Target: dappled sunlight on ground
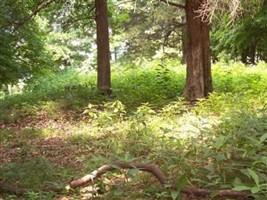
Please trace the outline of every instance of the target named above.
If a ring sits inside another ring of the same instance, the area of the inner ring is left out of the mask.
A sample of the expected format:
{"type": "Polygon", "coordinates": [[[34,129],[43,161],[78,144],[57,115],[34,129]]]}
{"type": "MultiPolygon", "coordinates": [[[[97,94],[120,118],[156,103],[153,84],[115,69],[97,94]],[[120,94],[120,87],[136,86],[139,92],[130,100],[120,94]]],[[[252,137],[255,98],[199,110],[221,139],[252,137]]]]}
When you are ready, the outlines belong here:
{"type": "MultiPolygon", "coordinates": [[[[76,177],[80,177],[103,165],[113,163],[117,161],[155,164],[164,172],[171,181],[175,182],[178,177],[185,176],[190,186],[210,189],[233,188],[237,186],[250,185],[252,189],[260,185],[259,195],[265,195],[266,191],[263,187],[267,179],[265,174],[267,157],[266,148],[267,112],[266,77],[265,73],[248,75],[250,73],[259,73],[256,69],[247,69],[242,66],[234,68],[238,72],[230,73],[232,69],[215,68],[215,92],[211,94],[208,99],[199,100],[194,107],[180,97],[175,97],[174,93],[166,93],[167,85],[162,85],[155,82],[149,86],[148,81],[154,81],[151,77],[147,79],[142,70],[131,79],[131,73],[123,77],[117,76],[117,85],[114,90],[118,95],[111,98],[99,96],[84,86],[63,87],[62,93],[57,96],[57,91],[52,91],[52,95],[46,101],[41,94],[36,100],[34,97],[24,100],[21,104],[19,96],[13,98],[14,106],[8,101],[0,103],[1,112],[0,117],[0,173],[2,179],[14,185],[41,188],[47,181],[56,184],[65,183],[76,177]],[[135,90],[135,80],[145,85],[137,86],[142,89],[142,93],[135,90]],[[161,90],[160,96],[154,92],[161,90]],[[119,84],[124,87],[119,90],[119,84]],[[244,69],[244,74],[240,73],[244,69]]],[[[139,173],[134,177],[124,177],[129,173],[122,170],[118,173],[109,173],[94,182],[93,187],[103,189],[94,199],[163,199],[170,198],[170,191],[160,187],[158,182],[149,174],[139,173]]],[[[78,191],[74,191],[68,195],[58,195],[54,199],[69,200],[90,199],[90,187],[86,187],[78,191]]],[[[166,75],[152,70],[148,75],[154,77],[166,75]]],[[[175,91],[176,80],[171,87],[170,91],[175,91]]],[[[183,196],[184,199],[199,199],[194,197],[183,196]]],[[[49,88],[42,88],[49,94],[49,88]]]]}

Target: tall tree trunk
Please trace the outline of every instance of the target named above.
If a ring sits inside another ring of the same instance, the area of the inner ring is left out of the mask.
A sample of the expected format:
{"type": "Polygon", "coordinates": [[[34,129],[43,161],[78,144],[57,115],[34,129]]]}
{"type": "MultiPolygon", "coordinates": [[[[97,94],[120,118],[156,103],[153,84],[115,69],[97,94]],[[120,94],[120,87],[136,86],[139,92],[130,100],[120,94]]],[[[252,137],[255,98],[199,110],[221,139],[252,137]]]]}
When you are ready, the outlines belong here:
{"type": "Polygon", "coordinates": [[[107,0],[95,0],[96,14],[97,37],[97,83],[98,91],[103,94],[109,95],[111,92],[111,88],[110,90],[111,85],[110,64],[110,57],[109,36],[108,15],[107,0]]]}
{"type": "Polygon", "coordinates": [[[193,102],[201,98],[207,97],[210,92],[212,92],[211,62],[210,44],[209,27],[209,23],[201,20],[201,19],[195,11],[199,9],[201,4],[206,2],[206,0],[186,0],[185,7],[186,11],[187,31],[187,51],[186,56],[187,68],[186,85],[184,91],[184,96],[193,102]]]}

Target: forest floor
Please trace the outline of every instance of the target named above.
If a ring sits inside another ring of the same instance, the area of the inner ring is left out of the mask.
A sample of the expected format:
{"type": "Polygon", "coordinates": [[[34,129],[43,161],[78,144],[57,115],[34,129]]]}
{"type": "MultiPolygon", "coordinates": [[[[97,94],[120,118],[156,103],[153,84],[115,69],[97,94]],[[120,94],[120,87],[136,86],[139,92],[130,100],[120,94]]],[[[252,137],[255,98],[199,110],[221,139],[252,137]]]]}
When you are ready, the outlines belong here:
{"type": "Polygon", "coordinates": [[[94,78],[67,71],[50,78],[42,78],[25,90],[13,95],[2,97],[0,104],[0,180],[14,187],[29,188],[33,190],[20,197],[6,193],[1,193],[0,199],[9,200],[17,199],[33,200],[42,199],[46,200],[127,199],[180,199],[219,199],[215,192],[209,197],[202,197],[179,195],[184,186],[208,189],[214,191],[229,189],[252,192],[256,199],[264,200],[267,195],[267,155],[266,151],[267,125],[267,73],[265,65],[250,67],[235,64],[230,68],[224,65],[213,68],[214,92],[206,99],[200,100],[194,107],[178,95],[182,93],[184,82],[184,74],[172,67],[136,69],[124,71],[117,69],[113,79],[113,97],[106,97],[99,95],[93,86],[94,78]],[[120,169],[104,174],[90,185],[73,190],[68,193],[38,192],[45,185],[65,186],[69,181],[83,176],[104,165],[117,162],[155,164],[165,175],[171,185],[161,185],[152,174],[135,170],[124,170],[120,169]]]}
{"type": "MultiPolygon", "coordinates": [[[[39,117],[35,119],[26,117],[19,120],[15,123],[0,123],[1,131],[8,134],[4,135],[8,138],[8,142],[1,143],[0,150],[0,155],[1,165],[5,166],[11,163],[18,163],[18,172],[20,164],[27,160],[32,160],[34,165],[36,164],[34,160],[42,158],[49,161],[49,165],[60,169],[73,171],[76,177],[71,178],[69,174],[68,176],[60,179],[66,182],[71,180],[67,178],[73,179],[85,175],[83,162],[80,158],[86,157],[89,158],[99,152],[104,152],[109,150],[92,146],[90,141],[86,142],[86,144],[72,139],[76,137],[73,131],[74,127],[82,128],[82,126],[86,126],[83,120],[79,121],[68,120],[64,116],[59,119],[50,119],[46,117],[39,117]],[[38,133],[48,129],[50,133],[45,135],[40,134],[38,133]]],[[[53,199],[60,200],[70,200],[79,199],[83,200],[90,199],[157,199],[169,199],[164,194],[160,197],[156,197],[152,194],[147,194],[146,196],[138,195],[131,196],[131,193],[127,194],[127,190],[136,193],[143,193],[148,184],[159,187],[158,181],[154,178],[146,176],[146,183],[130,184],[127,186],[127,182],[125,176],[116,174],[115,177],[109,176],[107,191],[111,184],[122,189],[115,195],[108,195],[106,198],[104,195],[92,196],[92,187],[90,186],[84,187],[74,193],[66,195],[62,194],[53,196],[53,199]],[[121,195],[124,191],[125,195],[121,195]]],[[[29,166],[29,169],[22,169],[30,172],[24,176],[38,176],[39,170],[47,170],[42,168],[36,170],[31,168],[35,166],[29,166]]],[[[181,199],[201,200],[211,199],[209,198],[190,196],[183,194],[181,199]]],[[[40,199],[52,198],[30,194],[28,197],[23,197],[21,198],[40,199]]],[[[20,180],[15,181],[17,182],[9,181],[15,186],[21,187],[20,180]]],[[[11,199],[16,197],[4,195],[2,199],[11,199]]],[[[67,114],[69,116],[73,114],[71,112],[67,114]]],[[[64,184],[64,182],[58,182],[58,184],[64,184]]],[[[23,178],[23,174],[22,177],[16,177],[19,178],[23,178]]]]}
{"type": "MultiPolygon", "coordinates": [[[[76,140],[72,142],[72,138],[76,135],[73,132],[74,127],[80,127],[85,125],[82,121],[64,120],[70,117],[62,117],[62,119],[50,119],[46,117],[39,117],[35,119],[26,117],[14,123],[0,123],[1,131],[7,133],[8,142],[0,145],[0,155],[1,165],[4,166],[13,163],[22,163],[26,160],[33,160],[41,158],[48,160],[50,164],[56,168],[67,169],[71,169],[71,171],[76,171],[75,176],[83,176],[84,168],[84,164],[78,159],[86,155],[86,157],[90,157],[90,155],[96,155],[97,151],[109,151],[106,149],[94,149],[94,146],[89,147],[86,145],[80,143],[76,140]],[[45,129],[49,129],[50,134],[47,136],[38,135],[38,133],[45,129]],[[55,130],[56,134],[52,134],[55,130]]],[[[65,194],[57,195],[52,199],[62,200],[83,199],[101,199],[101,195],[93,197],[92,194],[92,187],[88,186],[82,188],[74,194],[64,195],[65,194]]],[[[141,183],[137,185],[133,185],[125,186],[125,176],[120,176],[116,175],[115,177],[110,177],[109,184],[115,184],[124,190],[128,190],[142,193],[144,188],[148,186],[141,183]]],[[[141,196],[132,197],[129,195],[122,197],[116,195],[113,199],[155,199],[155,197],[148,197],[141,196]]],[[[205,200],[210,198],[199,197],[183,195],[182,199],[191,199],[193,200],[198,199],[205,200]]],[[[158,181],[154,178],[150,178],[149,185],[159,185],[158,181]]],[[[22,184],[18,181],[13,183],[14,186],[20,186],[22,184]]],[[[37,174],[33,174],[35,170],[30,173],[26,176],[34,176],[37,174]]],[[[6,197],[2,196],[3,199],[11,199],[13,198],[8,196],[6,197]]],[[[104,197],[104,199],[111,199],[110,194],[109,197],[104,197]]],[[[30,194],[29,198],[35,199],[30,194]]],[[[67,114],[69,116],[73,114],[71,112],[67,114]]],[[[47,199],[44,196],[40,198],[47,199]]],[[[65,179],[66,182],[71,180],[65,179]]],[[[164,199],[167,197],[161,197],[164,199]]],[[[160,197],[156,199],[161,199],[160,197]]]]}

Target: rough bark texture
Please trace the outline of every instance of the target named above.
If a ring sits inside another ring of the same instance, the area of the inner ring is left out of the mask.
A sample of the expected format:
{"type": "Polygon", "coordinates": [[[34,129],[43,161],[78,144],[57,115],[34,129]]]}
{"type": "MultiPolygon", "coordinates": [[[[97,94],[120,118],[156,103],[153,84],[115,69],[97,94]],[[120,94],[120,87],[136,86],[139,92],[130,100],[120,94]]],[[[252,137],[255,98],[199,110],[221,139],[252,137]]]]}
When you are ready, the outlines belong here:
{"type": "Polygon", "coordinates": [[[187,70],[186,85],[184,91],[184,96],[193,102],[198,99],[206,97],[212,90],[211,65],[210,43],[209,30],[209,24],[201,19],[195,11],[198,10],[201,4],[206,2],[206,0],[186,0],[185,7],[186,12],[187,30],[187,55],[186,53],[187,70]]]}
{"type": "Polygon", "coordinates": [[[97,37],[97,70],[98,74],[97,79],[97,84],[99,92],[105,94],[109,95],[111,93],[110,86],[111,88],[110,71],[110,53],[109,40],[108,17],[107,0],[95,0],[96,14],[97,37]]]}

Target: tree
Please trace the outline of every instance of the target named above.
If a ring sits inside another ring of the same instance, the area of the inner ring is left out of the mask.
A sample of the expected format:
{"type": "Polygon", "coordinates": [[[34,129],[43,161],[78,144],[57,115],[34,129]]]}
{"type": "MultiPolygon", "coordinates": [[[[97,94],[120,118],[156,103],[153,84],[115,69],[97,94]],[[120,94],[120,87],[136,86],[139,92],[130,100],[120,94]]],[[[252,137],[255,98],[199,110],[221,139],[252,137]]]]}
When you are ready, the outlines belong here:
{"type": "MultiPolygon", "coordinates": [[[[188,99],[192,102],[196,101],[197,99],[207,97],[210,92],[212,92],[211,60],[210,45],[209,27],[209,23],[216,10],[217,11],[226,12],[227,7],[232,20],[233,20],[242,13],[246,12],[246,10],[250,10],[254,11],[259,9],[261,5],[263,5],[266,0],[256,0],[251,8],[251,1],[229,0],[185,0],[185,7],[187,27],[187,31],[186,60],[187,66],[186,85],[184,91],[184,96],[189,98],[188,99]]],[[[171,5],[178,6],[179,4],[164,0],[160,0],[171,5]]]]}
{"type": "Polygon", "coordinates": [[[234,23],[229,24],[229,17],[226,13],[221,19],[219,23],[216,19],[214,25],[212,33],[213,44],[212,45],[213,53],[215,57],[225,56],[222,58],[240,60],[246,64],[255,64],[258,60],[262,60],[267,61],[266,51],[267,47],[267,21],[266,17],[267,1],[265,3],[260,6],[259,10],[254,10],[243,14],[241,18],[236,19],[234,23]]]}
{"type": "MultiPolygon", "coordinates": [[[[195,11],[200,9],[202,5],[206,4],[207,0],[186,0],[185,5],[175,2],[177,1],[160,0],[160,2],[165,4],[165,5],[159,4],[154,4],[150,5],[146,2],[140,1],[139,4],[142,4],[142,12],[137,13],[133,13],[134,19],[142,18],[142,26],[137,26],[142,28],[136,28],[135,23],[130,23],[135,27],[130,27],[130,30],[137,30],[138,32],[134,45],[140,50],[140,48],[144,49],[143,45],[145,43],[147,47],[151,47],[144,42],[135,42],[138,40],[140,41],[140,38],[144,38],[153,44],[152,52],[153,53],[160,47],[165,45],[167,40],[172,40],[177,44],[171,47],[179,48],[178,41],[182,41],[185,34],[186,38],[186,44],[183,52],[186,52],[186,60],[187,68],[186,83],[183,95],[191,101],[193,102],[201,98],[207,97],[212,90],[211,66],[210,43],[208,17],[204,18],[195,11]],[[186,17],[186,23],[187,27],[185,32],[181,28],[184,27],[183,18],[184,10],[186,17]],[[180,28],[180,34],[177,34],[177,28],[180,28]],[[171,9],[165,6],[170,4],[171,9]],[[145,21],[149,26],[144,26],[145,21]],[[156,42],[154,42],[153,38],[156,38],[156,42]],[[175,11],[176,15],[172,15],[175,11]],[[159,41],[163,41],[161,43],[157,43],[159,41]],[[169,36],[174,36],[173,38],[169,36]]],[[[180,48],[182,49],[182,42],[181,42],[180,48]]],[[[132,44],[131,47],[135,47],[132,44]]]]}
{"type": "Polygon", "coordinates": [[[182,42],[182,34],[180,30],[185,27],[185,22],[183,21],[184,11],[183,13],[184,6],[182,5],[179,7],[173,6],[169,6],[157,0],[148,1],[140,0],[136,5],[134,1],[120,4],[116,8],[116,15],[125,20],[119,22],[121,23],[116,27],[112,26],[116,32],[123,32],[117,36],[117,41],[123,41],[122,45],[124,46],[124,53],[121,60],[134,61],[136,62],[137,58],[152,59],[154,56],[164,58],[168,57],[175,58],[180,57],[182,42]]]}
{"type": "MultiPolygon", "coordinates": [[[[211,67],[210,37],[209,34],[210,27],[208,21],[209,23],[209,16],[198,12],[204,5],[208,5],[208,0],[186,0],[184,8],[185,8],[186,22],[187,26],[186,33],[186,42],[185,46],[186,56],[186,84],[184,89],[183,96],[187,97],[191,102],[195,102],[198,99],[207,97],[211,93],[213,88],[212,84],[211,67]]],[[[179,7],[183,7],[183,6],[174,2],[164,0],[160,0],[163,2],[173,6],[179,7]]]]}
{"type": "Polygon", "coordinates": [[[203,3],[206,3],[206,0],[186,0],[185,5],[186,16],[187,26],[187,41],[186,60],[187,66],[186,85],[184,91],[184,96],[188,97],[190,101],[194,101],[200,98],[207,97],[210,92],[212,92],[211,64],[210,44],[209,29],[208,19],[202,18],[194,11],[198,10],[203,3]]]}
{"type": "Polygon", "coordinates": [[[34,74],[38,73],[44,68],[48,68],[50,63],[49,61],[49,55],[45,51],[44,47],[45,33],[37,21],[30,21],[22,26],[21,25],[24,21],[28,21],[25,17],[28,13],[34,6],[32,1],[25,1],[23,5],[19,1],[14,1],[2,0],[0,4],[0,88],[8,84],[13,84],[17,83],[19,79],[23,79],[28,78],[34,74]]]}
{"type": "MultiPolygon", "coordinates": [[[[31,1],[27,1],[23,4],[15,3],[17,4],[8,3],[8,1],[4,0],[1,7],[0,14],[4,20],[0,21],[0,28],[4,31],[0,35],[1,40],[0,59],[5,66],[1,67],[0,69],[8,69],[12,71],[18,71],[13,69],[29,69],[30,72],[33,67],[27,62],[23,68],[20,62],[9,63],[15,57],[11,54],[16,54],[17,58],[22,58],[21,61],[29,60],[36,65],[40,64],[32,61],[43,61],[38,57],[45,54],[40,50],[46,45],[40,44],[39,40],[35,39],[35,35],[41,35],[36,27],[34,18],[38,15],[48,19],[51,26],[49,31],[55,33],[49,35],[48,44],[48,50],[53,56],[53,61],[56,66],[68,63],[74,58],[78,59],[80,64],[85,59],[87,54],[93,52],[89,49],[93,45],[87,45],[87,49],[84,47],[86,42],[82,41],[81,37],[87,38],[90,43],[89,37],[93,38],[95,33],[97,33],[97,60],[98,80],[97,84],[99,92],[106,94],[110,94],[110,63],[109,40],[108,14],[107,1],[99,0],[92,1],[84,0],[77,1],[73,0],[56,2],[55,0],[46,0],[36,3],[31,1]],[[22,43],[22,52],[18,44],[22,43]],[[14,48],[5,48],[9,46],[14,46],[14,48]],[[58,34],[63,35],[63,37],[58,37],[58,34]],[[21,40],[12,41],[17,38],[21,40]],[[80,44],[77,46],[72,42],[80,44]],[[21,57],[17,52],[23,54],[21,57]],[[15,31],[11,30],[15,26],[15,31]],[[6,15],[10,18],[5,19],[6,15]],[[60,49],[63,44],[65,47],[60,49]],[[17,10],[23,10],[22,13],[17,10]],[[96,23],[96,28],[94,23],[94,19],[96,23]],[[24,38],[24,32],[27,37],[24,38]],[[29,57],[32,52],[32,58],[29,57]],[[5,58],[8,53],[8,59],[5,58]],[[13,68],[7,66],[10,64],[13,68]],[[28,50],[24,51],[27,46],[28,50]],[[94,14],[91,13],[95,10],[94,14]]],[[[0,77],[0,79],[7,81],[9,76],[14,77],[14,81],[25,76],[26,70],[24,74],[20,72],[17,74],[23,76],[10,76],[10,72],[4,72],[0,77]]],[[[28,72],[28,77],[32,74],[28,72]]]]}
{"type": "Polygon", "coordinates": [[[109,95],[111,92],[111,88],[110,90],[111,85],[110,62],[110,57],[109,36],[108,15],[107,0],[95,0],[96,14],[97,37],[97,85],[99,92],[109,95]]]}
{"type": "MultiPolygon", "coordinates": [[[[88,54],[89,52],[91,57],[96,56],[92,50],[94,45],[88,44],[92,41],[88,38],[93,38],[96,33],[97,57],[97,87],[99,92],[103,94],[109,95],[111,92],[111,83],[110,60],[109,33],[108,12],[108,7],[107,0],[97,0],[93,1],[83,0],[78,1],[74,0],[59,2],[64,5],[63,8],[58,7],[58,6],[53,9],[53,12],[50,18],[52,23],[56,23],[60,28],[63,33],[75,33],[80,36],[76,38],[79,42],[78,49],[76,49],[76,52],[88,54]],[[87,44],[82,38],[83,38],[87,38],[87,44]],[[83,46],[87,46],[88,47],[84,49],[83,46]],[[56,18],[53,16],[57,16],[56,18]]],[[[77,54],[75,57],[77,58],[77,54]]]]}

